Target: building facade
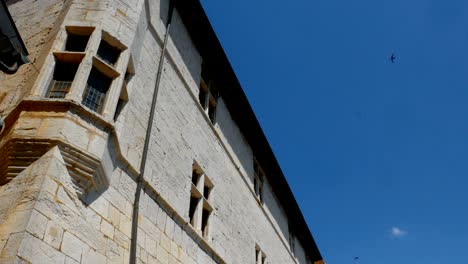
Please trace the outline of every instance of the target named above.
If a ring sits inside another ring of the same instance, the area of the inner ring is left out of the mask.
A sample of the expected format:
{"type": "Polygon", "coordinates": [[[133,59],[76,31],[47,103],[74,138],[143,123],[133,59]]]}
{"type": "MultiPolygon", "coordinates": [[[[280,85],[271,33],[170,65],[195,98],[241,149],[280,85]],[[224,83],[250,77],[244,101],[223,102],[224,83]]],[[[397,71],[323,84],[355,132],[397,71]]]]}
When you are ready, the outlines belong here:
{"type": "Polygon", "coordinates": [[[309,229],[244,93],[202,8],[198,1],[140,0],[8,0],[7,5],[28,50],[31,63],[23,66],[13,75],[0,74],[0,114],[5,126],[0,138],[0,263],[230,263],[249,264],[324,263],[309,229]]]}

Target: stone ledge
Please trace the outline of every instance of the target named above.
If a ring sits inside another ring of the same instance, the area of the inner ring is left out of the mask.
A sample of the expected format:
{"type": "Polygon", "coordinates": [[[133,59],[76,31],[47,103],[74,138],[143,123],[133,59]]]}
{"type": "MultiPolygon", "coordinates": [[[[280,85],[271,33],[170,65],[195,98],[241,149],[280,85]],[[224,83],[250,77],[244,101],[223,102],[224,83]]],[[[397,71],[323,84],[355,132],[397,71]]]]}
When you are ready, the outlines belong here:
{"type": "Polygon", "coordinates": [[[93,187],[99,190],[105,189],[109,186],[107,180],[102,171],[102,162],[98,159],[60,140],[48,140],[21,138],[13,138],[4,143],[0,148],[0,162],[2,165],[0,168],[0,185],[6,184],[37,160],[39,159],[55,146],[58,146],[64,158],[65,164],[74,183],[77,188],[78,195],[82,197],[93,187]]]}
{"type": "Polygon", "coordinates": [[[72,100],[66,99],[35,98],[30,97],[21,101],[9,114],[5,119],[5,126],[6,128],[4,132],[7,134],[16,120],[18,119],[20,114],[24,111],[35,112],[41,111],[48,112],[70,112],[77,115],[83,119],[95,125],[95,127],[105,132],[108,132],[113,129],[114,125],[112,121],[106,119],[100,115],[92,111],[87,109],[80,104],[72,100]]]}

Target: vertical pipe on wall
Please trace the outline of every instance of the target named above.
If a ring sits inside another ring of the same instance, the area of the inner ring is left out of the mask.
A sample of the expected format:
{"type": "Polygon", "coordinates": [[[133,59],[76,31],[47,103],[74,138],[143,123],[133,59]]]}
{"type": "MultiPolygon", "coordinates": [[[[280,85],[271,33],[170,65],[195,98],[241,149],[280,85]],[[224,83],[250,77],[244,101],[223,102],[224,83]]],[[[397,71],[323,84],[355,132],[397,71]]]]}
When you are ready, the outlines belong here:
{"type": "Polygon", "coordinates": [[[174,0],[169,0],[168,16],[165,35],[159,63],[157,73],[155,86],[151,105],[150,112],[142,156],[140,166],[140,174],[137,179],[137,188],[135,193],[135,197],[132,216],[132,230],[131,234],[130,257],[129,264],[135,264],[136,262],[137,239],[138,231],[138,223],[139,205],[141,193],[144,181],[144,175],[152,128],[157,98],[158,93],[162,75],[165,57],[172,19],[174,8],[174,0]]]}

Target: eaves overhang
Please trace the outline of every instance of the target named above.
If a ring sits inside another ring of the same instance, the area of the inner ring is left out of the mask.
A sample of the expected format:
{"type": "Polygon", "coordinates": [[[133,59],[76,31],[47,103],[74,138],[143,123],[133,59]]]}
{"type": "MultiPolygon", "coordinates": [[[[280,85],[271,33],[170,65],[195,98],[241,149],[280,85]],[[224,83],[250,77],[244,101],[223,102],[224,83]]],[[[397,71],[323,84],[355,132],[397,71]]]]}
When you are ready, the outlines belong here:
{"type": "Polygon", "coordinates": [[[314,262],[322,260],[322,257],[313,237],[296,200],[275,156],[257,119],[229,61],[219,41],[199,0],[174,0],[176,8],[181,16],[185,26],[188,30],[192,40],[197,48],[203,59],[207,71],[217,84],[221,96],[225,102],[233,119],[239,127],[250,146],[255,154],[256,159],[261,163],[270,184],[287,215],[288,219],[293,220],[292,227],[296,236],[301,242],[310,260],[314,262]]]}
{"type": "Polygon", "coordinates": [[[0,0],[0,70],[8,74],[12,74],[16,73],[20,66],[30,61],[27,58],[28,52],[21,37],[11,16],[5,1],[4,0],[0,0]]]}

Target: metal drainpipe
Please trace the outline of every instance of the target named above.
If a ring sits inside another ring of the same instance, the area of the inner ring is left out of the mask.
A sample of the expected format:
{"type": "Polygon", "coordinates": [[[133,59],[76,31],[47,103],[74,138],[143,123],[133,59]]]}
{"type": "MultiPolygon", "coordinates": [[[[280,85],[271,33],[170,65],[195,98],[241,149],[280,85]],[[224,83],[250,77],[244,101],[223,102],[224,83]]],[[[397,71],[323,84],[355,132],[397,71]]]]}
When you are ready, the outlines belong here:
{"type": "Polygon", "coordinates": [[[147,156],[153,123],[155,109],[161,78],[167,45],[174,8],[174,0],[169,0],[168,20],[167,21],[166,30],[162,49],[159,63],[154,91],[152,101],[146,134],[143,152],[140,167],[140,174],[137,179],[137,186],[134,203],[132,217],[132,231],[131,235],[130,258],[130,264],[136,264],[136,257],[138,225],[139,203],[142,189],[144,181],[144,175],[146,164],[147,156]]]}

